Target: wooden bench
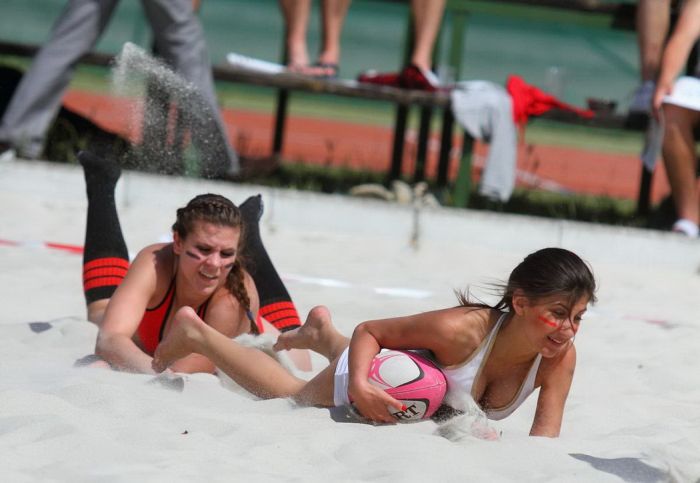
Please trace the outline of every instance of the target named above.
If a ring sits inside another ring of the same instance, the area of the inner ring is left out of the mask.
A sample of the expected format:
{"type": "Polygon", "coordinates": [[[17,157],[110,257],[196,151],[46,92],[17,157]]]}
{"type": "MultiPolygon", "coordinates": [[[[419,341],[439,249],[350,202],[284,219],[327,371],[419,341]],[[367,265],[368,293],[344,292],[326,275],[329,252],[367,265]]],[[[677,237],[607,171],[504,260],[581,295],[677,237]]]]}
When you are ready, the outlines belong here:
{"type": "MultiPolygon", "coordinates": [[[[420,108],[422,113],[431,112],[435,110],[442,112],[442,132],[439,155],[439,170],[437,182],[441,186],[447,184],[447,171],[452,144],[452,129],[454,121],[452,117],[450,95],[446,92],[431,92],[365,84],[352,80],[322,80],[291,73],[275,73],[256,72],[232,66],[214,66],[214,75],[217,80],[275,88],[280,90],[274,127],[272,155],[280,156],[284,140],[288,98],[290,92],[304,92],[387,102],[397,106],[397,112],[392,145],[391,166],[387,179],[396,179],[401,176],[402,162],[409,114],[412,108],[420,108]]],[[[424,114],[419,129],[416,166],[414,177],[416,181],[425,179],[425,165],[431,116],[424,114]]]]}

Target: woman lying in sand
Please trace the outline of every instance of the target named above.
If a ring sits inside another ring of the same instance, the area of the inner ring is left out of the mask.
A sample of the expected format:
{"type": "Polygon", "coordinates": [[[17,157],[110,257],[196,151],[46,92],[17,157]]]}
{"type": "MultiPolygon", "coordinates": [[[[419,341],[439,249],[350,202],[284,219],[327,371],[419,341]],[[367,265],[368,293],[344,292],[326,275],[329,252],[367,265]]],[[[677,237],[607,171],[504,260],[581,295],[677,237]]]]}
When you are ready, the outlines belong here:
{"type": "MultiPolygon", "coordinates": [[[[249,245],[246,254],[252,258],[267,290],[286,291],[260,240],[257,225],[262,209],[260,197],[251,197],[238,208],[224,196],[209,194],[197,196],[184,207],[177,210],[177,219],[173,226],[173,242],[151,245],[141,250],[130,266],[126,245],[121,230],[114,200],[114,190],[121,172],[118,165],[100,159],[86,152],[80,152],[79,157],[85,173],[88,201],[87,225],[83,266],[83,280],[89,320],[97,324],[99,328],[95,351],[98,358],[115,368],[152,374],[151,358],[161,339],[170,332],[175,314],[183,307],[191,307],[197,318],[223,337],[230,338],[246,333],[258,334],[266,330],[279,333],[276,328],[257,316],[259,305],[258,292],[251,276],[243,267],[241,260],[244,225],[250,227],[246,240],[249,245]]],[[[202,355],[192,354],[176,361],[171,360],[172,370],[180,372],[214,372],[215,366],[202,355]]],[[[282,329],[295,327],[291,314],[296,312],[290,300],[280,304],[288,316],[284,320],[278,319],[282,329]]],[[[298,353],[291,359],[301,367],[310,365],[309,352],[298,353]]]]}
{"type": "Polygon", "coordinates": [[[572,380],[576,358],[573,341],[588,303],[595,301],[595,280],[587,264],[572,252],[557,248],[546,248],[529,255],[512,272],[499,302],[494,307],[472,302],[460,294],[460,306],[411,316],[364,322],[357,326],[350,341],[336,330],[325,307],[314,307],[303,327],[279,336],[275,349],[309,348],[327,357],[331,364],[308,382],[293,376],[271,357],[255,349],[242,346],[204,323],[195,310],[185,306],[176,314],[173,328],[155,352],[152,368],[162,372],[176,361],[193,353],[205,356],[240,385],[252,393],[262,398],[291,397],[300,404],[330,407],[346,404],[350,395],[357,410],[368,419],[379,422],[395,422],[386,406],[401,410],[402,404],[368,382],[367,376],[373,358],[381,348],[398,349],[429,349],[447,378],[448,390],[445,402],[455,408],[460,394],[469,393],[490,419],[501,419],[511,414],[536,388],[541,388],[530,435],[557,437],[560,431],[564,407],[572,380]]]}

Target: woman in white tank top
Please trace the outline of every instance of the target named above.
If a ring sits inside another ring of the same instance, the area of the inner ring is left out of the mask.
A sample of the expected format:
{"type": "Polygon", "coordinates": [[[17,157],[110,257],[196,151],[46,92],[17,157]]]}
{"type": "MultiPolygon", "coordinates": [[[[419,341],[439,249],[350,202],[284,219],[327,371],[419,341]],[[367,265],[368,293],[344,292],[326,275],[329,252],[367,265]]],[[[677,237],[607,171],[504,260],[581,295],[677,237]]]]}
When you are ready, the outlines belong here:
{"type": "Polygon", "coordinates": [[[276,361],[258,350],[242,346],[208,327],[190,310],[183,309],[175,316],[178,323],[157,349],[153,368],[161,372],[174,360],[192,352],[203,354],[239,384],[261,398],[291,397],[301,404],[330,407],[352,397],[354,407],[366,418],[380,422],[395,422],[387,407],[401,409],[402,404],[384,391],[370,384],[367,378],[372,360],[381,348],[396,349],[428,349],[445,375],[448,383],[447,405],[458,406],[461,394],[468,393],[491,419],[501,419],[512,413],[536,387],[540,389],[531,435],[557,437],[560,431],[565,404],[574,373],[576,353],[573,341],[588,303],[595,301],[595,280],[587,264],[572,252],[558,248],[545,248],[529,255],[514,269],[502,290],[502,299],[494,306],[471,302],[464,294],[460,295],[460,306],[410,316],[363,322],[356,327],[350,340],[335,330],[326,307],[314,307],[302,328],[280,335],[276,345],[277,350],[296,348],[312,349],[327,357],[331,364],[308,382],[292,375],[276,361]]]}

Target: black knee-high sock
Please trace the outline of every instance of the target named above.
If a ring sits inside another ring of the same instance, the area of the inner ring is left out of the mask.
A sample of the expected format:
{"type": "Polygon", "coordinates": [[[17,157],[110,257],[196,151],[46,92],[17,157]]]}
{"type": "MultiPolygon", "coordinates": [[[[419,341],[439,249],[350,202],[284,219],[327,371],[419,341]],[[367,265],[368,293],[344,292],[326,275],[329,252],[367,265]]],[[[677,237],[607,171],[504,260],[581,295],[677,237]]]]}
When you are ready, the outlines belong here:
{"type": "Polygon", "coordinates": [[[260,315],[281,331],[291,330],[301,325],[297,310],[289,294],[264,247],[259,230],[259,220],[263,212],[263,204],[260,194],[249,198],[240,205],[245,227],[245,236],[243,252],[244,258],[247,263],[246,267],[254,280],[260,299],[260,315]]]}
{"type": "Polygon", "coordinates": [[[86,231],[83,261],[83,286],[87,304],[101,299],[110,298],[125,276],[129,266],[128,251],[121,230],[114,197],[114,190],[121,173],[120,167],[115,163],[103,160],[90,153],[83,151],[78,154],[78,158],[84,169],[88,202],[86,231]]]}

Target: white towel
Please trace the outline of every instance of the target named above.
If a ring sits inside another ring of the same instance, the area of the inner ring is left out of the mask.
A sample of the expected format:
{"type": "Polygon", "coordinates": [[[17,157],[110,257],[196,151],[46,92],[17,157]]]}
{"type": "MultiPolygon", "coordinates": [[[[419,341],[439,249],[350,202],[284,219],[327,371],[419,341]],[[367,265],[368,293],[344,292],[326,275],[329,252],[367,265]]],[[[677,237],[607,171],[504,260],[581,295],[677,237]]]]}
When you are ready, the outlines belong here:
{"type": "Polygon", "coordinates": [[[451,94],[453,116],[472,137],[489,143],[489,150],[479,188],[479,193],[483,196],[505,202],[509,199],[514,189],[516,176],[517,131],[512,114],[512,100],[504,87],[488,81],[464,81],[457,84],[451,94]]]}

